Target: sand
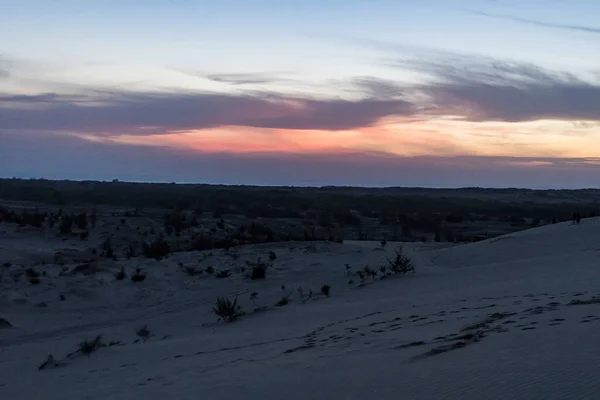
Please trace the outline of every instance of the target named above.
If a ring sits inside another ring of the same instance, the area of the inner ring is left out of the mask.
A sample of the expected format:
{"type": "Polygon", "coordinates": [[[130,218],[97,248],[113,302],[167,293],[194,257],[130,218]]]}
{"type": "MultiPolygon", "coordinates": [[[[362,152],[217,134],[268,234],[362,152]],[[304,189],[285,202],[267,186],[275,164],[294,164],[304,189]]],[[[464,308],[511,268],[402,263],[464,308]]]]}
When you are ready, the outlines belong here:
{"type": "Polygon", "coordinates": [[[0,325],[0,398],[15,399],[304,399],[592,399],[600,392],[600,380],[597,375],[600,320],[599,255],[600,219],[594,217],[576,225],[560,223],[466,245],[423,243],[401,244],[416,266],[416,274],[370,279],[362,287],[357,276],[350,276],[344,264],[350,264],[351,273],[367,265],[378,269],[400,244],[389,242],[383,251],[376,242],[314,243],[287,243],[242,247],[228,254],[222,250],[178,253],[162,261],[141,259],[99,261],[91,274],[68,273],[82,263],[70,257],[62,266],[41,262],[58,247],[77,253],[84,250],[78,241],[56,241],[5,227],[0,239],[0,254],[17,261],[1,268],[0,315],[9,325],[0,325]],[[211,310],[218,296],[237,297],[247,315],[231,323],[220,322],[211,310]],[[259,258],[270,263],[264,282],[247,279],[249,263],[259,258]],[[75,353],[78,343],[101,334],[106,345],[88,356],[75,353]],[[181,267],[228,269],[232,275],[221,280],[204,272],[198,276],[187,275],[181,267]],[[143,282],[117,281],[113,276],[123,266],[129,276],[137,267],[148,276],[143,282]],[[37,286],[20,274],[30,262],[42,275],[37,286]],[[141,339],[135,332],[146,325],[151,337],[141,339]],[[319,292],[324,284],[332,286],[329,298],[319,292]],[[287,295],[290,303],[279,308],[273,305],[287,295]],[[43,370],[38,370],[51,353],[53,357],[43,370]],[[276,253],[275,261],[269,261],[270,250],[276,253]]]}

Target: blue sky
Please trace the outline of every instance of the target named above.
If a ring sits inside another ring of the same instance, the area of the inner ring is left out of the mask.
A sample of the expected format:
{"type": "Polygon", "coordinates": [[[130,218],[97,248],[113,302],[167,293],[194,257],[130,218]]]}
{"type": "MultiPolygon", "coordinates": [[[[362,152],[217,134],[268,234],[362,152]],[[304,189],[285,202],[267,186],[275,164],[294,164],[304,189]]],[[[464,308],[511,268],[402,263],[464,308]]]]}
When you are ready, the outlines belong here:
{"type": "MultiPolygon", "coordinates": [[[[172,171],[172,179],[168,179],[149,161],[139,161],[143,173],[128,176],[126,171],[110,171],[115,177],[137,179],[226,181],[261,183],[260,175],[244,177],[245,170],[276,161],[284,169],[294,167],[294,183],[402,185],[404,177],[383,182],[375,176],[352,173],[345,177],[346,166],[322,182],[295,158],[304,153],[331,163],[353,153],[359,168],[382,161],[382,155],[403,166],[413,160],[417,177],[410,184],[510,186],[511,175],[516,186],[535,186],[540,178],[523,179],[559,169],[555,187],[574,185],[571,175],[590,176],[582,185],[600,185],[600,178],[594,180],[599,150],[600,99],[600,2],[541,0],[429,0],[417,1],[367,0],[139,1],[122,0],[84,1],[0,0],[0,137],[4,137],[0,175],[69,177],[69,173],[50,159],[29,164],[19,161],[40,151],[34,142],[63,148],[66,140],[95,158],[99,144],[115,149],[114,158],[126,152],[131,160],[147,160],[149,153],[159,152],[162,157],[203,161],[242,156],[244,166],[229,175],[194,175],[193,171],[172,171]],[[458,169],[469,167],[468,157],[495,157],[499,165],[479,177],[476,169],[467,183],[463,174],[436,179],[433,171],[418,179],[417,157],[454,158],[458,169]],[[521,160],[508,166],[505,156],[521,160]],[[575,158],[566,169],[564,160],[575,158]]],[[[76,174],[91,178],[108,175],[101,163],[84,164],[76,174]]],[[[285,183],[286,177],[273,176],[270,180],[285,183]]]]}

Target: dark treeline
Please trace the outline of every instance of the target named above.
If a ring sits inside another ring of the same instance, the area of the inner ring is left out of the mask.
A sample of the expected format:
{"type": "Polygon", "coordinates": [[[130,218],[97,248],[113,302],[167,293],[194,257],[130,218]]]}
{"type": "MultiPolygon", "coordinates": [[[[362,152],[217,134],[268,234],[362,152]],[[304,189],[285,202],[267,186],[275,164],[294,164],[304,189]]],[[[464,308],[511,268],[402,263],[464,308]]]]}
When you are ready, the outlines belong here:
{"type": "Polygon", "coordinates": [[[318,188],[272,187],[145,183],[109,182],[0,179],[0,199],[37,202],[62,206],[90,206],[101,205],[127,207],[138,209],[147,208],[167,209],[176,211],[189,210],[198,215],[207,215],[218,218],[231,214],[254,218],[289,218],[307,221],[314,221],[314,225],[327,228],[342,227],[355,229],[359,232],[365,221],[384,227],[400,226],[403,231],[395,235],[410,236],[412,231],[438,234],[442,227],[482,221],[497,221],[517,227],[535,226],[539,224],[570,220],[574,211],[578,211],[585,217],[595,215],[599,210],[600,190],[558,190],[539,191],[524,189],[486,189],[476,188],[452,189],[390,188],[322,187],[318,188]]]}

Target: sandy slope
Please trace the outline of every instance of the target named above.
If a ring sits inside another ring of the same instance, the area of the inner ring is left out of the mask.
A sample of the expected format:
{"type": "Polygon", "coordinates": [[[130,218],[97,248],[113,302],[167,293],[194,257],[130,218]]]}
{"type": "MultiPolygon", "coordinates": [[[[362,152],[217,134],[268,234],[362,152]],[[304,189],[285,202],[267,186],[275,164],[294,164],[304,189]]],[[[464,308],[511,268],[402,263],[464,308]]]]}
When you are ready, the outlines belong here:
{"type": "Polygon", "coordinates": [[[587,219],[577,226],[564,223],[543,227],[473,244],[457,246],[414,244],[405,246],[417,266],[417,274],[375,281],[363,287],[349,285],[344,264],[349,263],[355,269],[368,264],[378,268],[393,251],[394,243],[382,252],[375,243],[315,244],[311,247],[304,243],[242,248],[235,257],[216,251],[210,256],[196,252],[179,254],[163,262],[139,260],[102,264],[95,276],[59,276],[60,269],[49,267],[40,285],[33,286],[22,280],[15,283],[4,270],[0,295],[0,315],[15,326],[0,330],[0,398],[23,399],[199,399],[300,399],[315,398],[366,399],[454,399],[573,399],[596,398],[600,388],[598,376],[600,312],[599,269],[600,219],[587,219]],[[122,341],[122,345],[104,348],[88,357],[74,357],[57,369],[36,370],[50,352],[59,360],[74,349],[79,341],[102,333],[106,341],[122,341]],[[216,296],[237,294],[249,316],[230,324],[217,323],[210,310],[216,296]],[[264,260],[271,249],[278,255],[264,283],[246,280],[239,269],[261,255],[264,260]],[[231,278],[189,277],[178,268],[180,262],[187,266],[227,268],[233,271],[231,278]],[[129,271],[139,264],[149,274],[146,282],[115,281],[112,274],[126,263],[129,271]],[[317,296],[302,304],[297,287],[317,292],[324,283],[332,286],[332,297],[317,296]],[[146,324],[154,334],[146,343],[136,343],[136,329],[146,324]],[[283,308],[272,305],[288,291],[292,302],[283,308]],[[251,313],[258,306],[270,306],[266,311],[251,313]],[[249,299],[251,292],[259,292],[255,304],[249,299]]]}

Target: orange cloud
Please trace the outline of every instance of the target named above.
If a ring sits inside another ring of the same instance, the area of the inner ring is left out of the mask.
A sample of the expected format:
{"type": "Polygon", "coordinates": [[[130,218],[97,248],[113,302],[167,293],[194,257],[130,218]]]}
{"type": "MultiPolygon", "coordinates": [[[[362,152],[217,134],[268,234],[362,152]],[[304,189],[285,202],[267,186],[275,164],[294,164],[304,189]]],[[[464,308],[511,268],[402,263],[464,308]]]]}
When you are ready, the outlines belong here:
{"type": "Polygon", "coordinates": [[[234,153],[253,153],[276,152],[282,153],[367,152],[381,152],[401,156],[456,156],[460,155],[522,157],[600,157],[600,128],[596,124],[574,123],[566,121],[540,121],[515,123],[493,122],[470,122],[450,117],[446,119],[436,119],[417,121],[404,118],[384,118],[372,127],[337,131],[255,128],[232,126],[190,131],[181,131],[158,135],[122,135],[105,138],[90,135],[89,140],[109,141],[119,143],[189,149],[205,153],[227,152],[234,153]]]}

